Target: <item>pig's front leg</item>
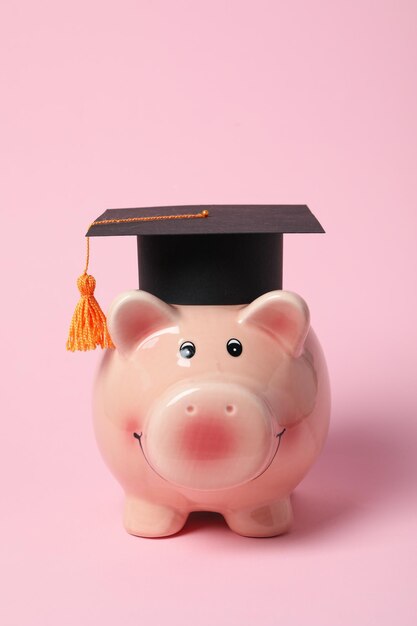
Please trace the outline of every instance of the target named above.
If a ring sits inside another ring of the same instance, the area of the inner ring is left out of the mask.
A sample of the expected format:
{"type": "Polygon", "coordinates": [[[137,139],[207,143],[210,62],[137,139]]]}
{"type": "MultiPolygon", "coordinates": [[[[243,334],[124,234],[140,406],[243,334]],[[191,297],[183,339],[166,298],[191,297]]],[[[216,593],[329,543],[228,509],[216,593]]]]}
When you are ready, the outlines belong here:
{"type": "Polygon", "coordinates": [[[147,500],[128,495],[126,497],[124,515],[124,525],[127,532],[133,535],[145,537],[162,537],[171,535],[180,531],[187,520],[188,514],[166,506],[155,504],[147,500]]]}
{"type": "Polygon", "coordinates": [[[242,510],[228,511],[223,513],[225,519],[231,530],[241,535],[251,537],[270,537],[282,534],[289,530],[292,520],[292,508],[289,495],[288,497],[256,508],[242,510]]]}

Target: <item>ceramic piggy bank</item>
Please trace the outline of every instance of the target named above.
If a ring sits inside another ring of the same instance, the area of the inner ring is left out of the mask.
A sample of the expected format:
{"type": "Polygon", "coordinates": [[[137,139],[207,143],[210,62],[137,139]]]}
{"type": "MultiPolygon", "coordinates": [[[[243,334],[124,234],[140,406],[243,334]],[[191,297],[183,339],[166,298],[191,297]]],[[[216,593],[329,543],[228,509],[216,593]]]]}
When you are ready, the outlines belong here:
{"type": "Polygon", "coordinates": [[[108,324],[116,350],[107,352],[97,378],[95,393],[95,432],[102,455],[126,492],[124,523],[129,533],[146,537],[158,537],[174,534],[182,528],[190,512],[203,510],[221,513],[232,530],[242,535],[258,537],[279,535],[289,528],[292,517],[290,494],[303,477],[319,453],[327,433],[329,416],[329,390],[327,372],[320,346],[309,324],[309,311],[303,299],[294,293],[278,290],[267,292],[245,305],[220,305],[216,306],[170,305],[145,290],[126,292],[117,298],[109,311],[108,324]]]}
{"type": "Polygon", "coordinates": [[[329,416],[329,385],[323,353],[310,326],[308,306],[300,296],[282,289],[283,233],[323,233],[323,228],[306,205],[201,205],[109,209],[89,226],[85,272],[77,281],[81,296],[72,319],[67,344],[69,350],[88,350],[99,345],[107,350],[96,380],[94,406],[96,440],[106,461],[126,493],[124,524],[129,533],[146,537],[159,537],[174,534],[183,527],[191,511],[210,511],[222,514],[230,528],[238,534],[257,537],[278,535],[289,528],[292,517],[290,495],[315,460],[326,438],[329,416]],[[115,300],[106,319],[94,296],[95,278],[87,274],[91,236],[136,236],[140,290],[126,292],[115,300]]]}

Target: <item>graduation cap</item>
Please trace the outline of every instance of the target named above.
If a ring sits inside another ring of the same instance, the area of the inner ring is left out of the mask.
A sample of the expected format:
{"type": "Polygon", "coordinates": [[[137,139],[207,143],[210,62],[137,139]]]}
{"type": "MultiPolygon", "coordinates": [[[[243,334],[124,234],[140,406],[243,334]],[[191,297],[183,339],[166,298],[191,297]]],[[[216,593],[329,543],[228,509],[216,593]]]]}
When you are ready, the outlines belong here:
{"type": "Polygon", "coordinates": [[[77,281],[81,296],[72,320],[67,346],[69,350],[92,350],[98,345],[105,348],[114,347],[108,333],[104,315],[94,297],[95,279],[87,274],[89,259],[89,238],[97,236],[136,236],[138,245],[139,287],[170,304],[193,305],[230,305],[247,304],[266,292],[282,288],[283,233],[324,233],[323,228],[306,205],[196,205],[132,208],[107,210],[92,223],[87,232],[87,260],[84,272],[77,281]]]}

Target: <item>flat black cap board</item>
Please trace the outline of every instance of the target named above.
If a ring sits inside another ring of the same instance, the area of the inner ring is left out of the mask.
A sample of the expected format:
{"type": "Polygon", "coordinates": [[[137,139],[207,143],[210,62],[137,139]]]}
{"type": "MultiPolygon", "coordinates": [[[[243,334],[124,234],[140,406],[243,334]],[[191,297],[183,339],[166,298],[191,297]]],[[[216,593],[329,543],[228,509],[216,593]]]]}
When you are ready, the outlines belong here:
{"type": "Polygon", "coordinates": [[[171,304],[198,305],[221,305],[246,304],[266,292],[282,288],[282,242],[284,233],[324,233],[323,228],[306,205],[194,205],[190,206],[165,206],[106,210],[90,227],[86,236],[91,237],[99,236],[136,235],[138,241],[139,287],[171,304]],[[174,219],[177,215],[199,213],[209,211],[206,219],[174,219]],[[136,219],[157,216],[172,216],[172,218],[146,221],[117,222],[112,220],[136,219]]]}

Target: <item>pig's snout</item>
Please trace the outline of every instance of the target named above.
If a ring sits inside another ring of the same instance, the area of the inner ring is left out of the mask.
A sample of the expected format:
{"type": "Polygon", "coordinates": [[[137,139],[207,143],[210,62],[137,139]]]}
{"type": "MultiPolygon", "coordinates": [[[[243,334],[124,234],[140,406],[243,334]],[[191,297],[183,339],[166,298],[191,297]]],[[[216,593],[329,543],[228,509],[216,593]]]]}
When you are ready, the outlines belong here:
{"type": "Polygon", "coordinates": [[[235,447],[234,434],[233,429],[228,425],[223,423],[215,416],[208,415],[199,417],[185,425],[179,441],[180,448],[183,452],[185,457],[198,460],[206,460],[221,459],[228,456],[233,455],[235,447]]]}
{"type": "Polygon", "coordinates": [[[195,489],[215,489],[231,487],[255,478],[269,465],[278,446],[274,421],[265,403],[255,394],[240,385],[215,382],[205,382],[188,388],[176,387],[155,403],[150,412],[144,426],[142,440],[143,450],[147,460],[157,473],[171,482],[195,489]]]}

